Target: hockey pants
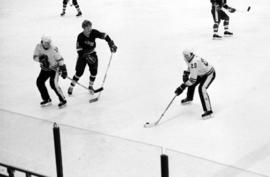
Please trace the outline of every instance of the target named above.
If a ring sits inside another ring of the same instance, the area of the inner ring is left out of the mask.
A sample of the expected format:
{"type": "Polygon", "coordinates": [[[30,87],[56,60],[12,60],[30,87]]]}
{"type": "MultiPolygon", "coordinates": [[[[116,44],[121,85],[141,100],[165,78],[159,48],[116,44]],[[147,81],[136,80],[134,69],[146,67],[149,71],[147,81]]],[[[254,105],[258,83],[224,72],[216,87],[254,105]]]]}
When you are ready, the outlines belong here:
{"type": "Polygon", "coordinates": [[[202,76],[203,77],[198,77],[196,82],[191,86],[188,87],[187,94],[187,99],[189,100],[193,100],[194,94],[195,89],[198,84],[199,86],[198,90],[202,106],[204,111],[208,111],[212,110],[210,99],[207,92],[208,87],[209,87],[215,78],[216,74],[214,70],[213,72],[208,75],[202,76]]]}
{"type": "Polygon", "coordinates": [[[59,77],[59,73],[55,71],[49,71],[41,70],[37,79],[36,84],[38,88],[40,93],[43,100],[47,100],[51,98],[50,97],[48,93],[48,91],[46,87],[45,83],[49,78],[50,80],[50,85],[51,87],[54,91],[58,97],[61,102],[65,100],[65,98],[61,89],[59,85],[58,84],[59,77]]]}

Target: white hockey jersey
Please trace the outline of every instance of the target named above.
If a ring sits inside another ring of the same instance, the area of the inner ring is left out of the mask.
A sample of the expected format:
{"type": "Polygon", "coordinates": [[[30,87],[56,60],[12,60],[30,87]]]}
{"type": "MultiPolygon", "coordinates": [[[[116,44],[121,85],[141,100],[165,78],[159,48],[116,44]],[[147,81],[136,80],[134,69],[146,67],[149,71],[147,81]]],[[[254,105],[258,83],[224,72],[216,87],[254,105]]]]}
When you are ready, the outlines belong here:
{"type": "Polygon", "coordinates": [[[189,86],[193,85],[196,81],[198,76],[202,76],[211,74],[214,70],[213,66],[207,62],[207,61],[200,57],[196,56],[194,56],[194,58],[188,63],[187,61],[188,67],[188,71],[190,72],[189,79],[186,83],[185,81],[185,85],[189,86]]]}
{"type": "Polygon", "coordinates": [[[34,51],[34,60],[38,62],[39,62],[39,56],[43,54],[47,55],[48,56],[48,60],[50,65],[49,66],[50,69],[56,69],[59,65],[63,65],[64,63],[63,64],[63,59],[58,50],[56,46],[51,45],[49,49],[45,50],[42,46],[42,44],[38,43],[34,51]]]}

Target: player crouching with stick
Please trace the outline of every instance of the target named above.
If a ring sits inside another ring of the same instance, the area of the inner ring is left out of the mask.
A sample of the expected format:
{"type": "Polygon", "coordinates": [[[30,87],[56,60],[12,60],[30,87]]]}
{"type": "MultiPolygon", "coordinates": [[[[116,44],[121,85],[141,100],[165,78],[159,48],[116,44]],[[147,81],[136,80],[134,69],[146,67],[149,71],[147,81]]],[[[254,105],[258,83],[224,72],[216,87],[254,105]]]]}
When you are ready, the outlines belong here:
{"type": "Polygon", "coordinates": [[[183,83],[175,90],[175,94],[178,96],[184,91],[187,86],[188,88],[187,93],[187,97],[181,101],[182,104],[186,104],[190,103],[193,99],[195,89],[197,85],[199,85],[199,89],[198,90],[201,102],[204,112],[201,117],[204,119],[210,118],[213,113],[209,97],[207,91],[208,88],[211,84],[215,78],[216,74],[214,69],[212,65],[210,65],[207,61],[200,57],[196,56],[192,50],[187,49],[183,51],[184,60],[188,66],[188,70],[183,72],[183,83]]]}

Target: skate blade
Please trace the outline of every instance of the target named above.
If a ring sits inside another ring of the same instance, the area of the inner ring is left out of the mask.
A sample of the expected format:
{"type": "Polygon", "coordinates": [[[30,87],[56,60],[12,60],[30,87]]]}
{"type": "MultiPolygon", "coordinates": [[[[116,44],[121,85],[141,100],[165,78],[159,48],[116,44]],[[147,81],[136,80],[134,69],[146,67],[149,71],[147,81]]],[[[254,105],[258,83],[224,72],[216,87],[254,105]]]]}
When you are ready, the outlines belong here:
{"type": "Polygon", "coordinates": [[[64,108],[65,106],[66,108],[66,103],[65,105],[59,106],[57,107],[60,109],[64,108]]]}
{"type": "Polygon", "coordinates": [[[208,115],[201,118],[204,120],[206,120],[214,117],[212,113],[211,115],[208,115]]]}
{"type": "Polygon", "coordinates": [[[224,37],[233,37],[233,35],[224,35],[224,37]]]}
{"type": "Polygon", "coordinates": [[[213,38],[213,40],[222,40],[222,38],[213,38]]]}
{"type": "Polygon", "coordinates": [[[40,106],[43,107],[48,107],[52,105],[51,101],[50,103],[48,103],[40,106]]]}
{"type": "Polygon", "coordinates": [[[191,102],[193,101],[188,101],[180,104],[185,105],[192,103],[191,102]]]}

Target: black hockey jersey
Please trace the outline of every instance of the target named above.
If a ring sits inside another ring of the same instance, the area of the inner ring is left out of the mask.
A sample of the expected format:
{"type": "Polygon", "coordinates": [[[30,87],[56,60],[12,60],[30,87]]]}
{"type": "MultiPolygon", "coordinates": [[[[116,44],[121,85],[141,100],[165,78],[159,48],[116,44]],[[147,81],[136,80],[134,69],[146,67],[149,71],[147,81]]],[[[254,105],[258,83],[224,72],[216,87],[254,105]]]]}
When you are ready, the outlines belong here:
{"type": "Polygon", "coordinates": [[[98,30],[94,29],[93,28],[88,38],[82,31],[78,36],[77,38],[77,42],[76,46],[77,52],[87,53],[91,53],[94,52],[96,45],[96,41],[95,43],[96,38],[103,39],[105,39],[107,35],[106,34],[106,33],[99,32],[98,30]]]}
{"type": "Polygon", "coordinates": [[[227,0],[211,0],[209,1],[213,4],[211,5],[217,4],[220,8],[224,7],[225,8],[229,7],[227,5],[227,0]]]}

